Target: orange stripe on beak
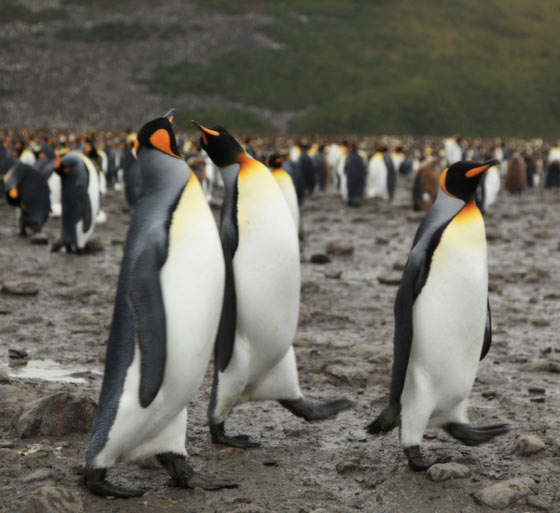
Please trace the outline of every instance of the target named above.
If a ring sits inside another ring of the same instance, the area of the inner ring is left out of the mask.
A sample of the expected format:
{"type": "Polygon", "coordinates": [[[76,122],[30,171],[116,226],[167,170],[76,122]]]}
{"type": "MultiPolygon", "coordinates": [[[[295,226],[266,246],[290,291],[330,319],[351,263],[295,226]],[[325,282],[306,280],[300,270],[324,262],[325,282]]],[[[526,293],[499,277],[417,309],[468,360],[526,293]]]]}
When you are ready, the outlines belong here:
{"type": "Polygon", "coordinates": [[[209,129],[201,125],[200,124],[200,129],[207,133],[207,134],[215,136],[219,136],[220,135],[219,132],[215,131],[216,130],[209,129]]]}
{"type": "Polygon", "coordinates": [[[465,174],[466,177],[471,178],[480,174],[487,170],[489,166],[488,165],[484,165],[470,170],[465,174]]]}

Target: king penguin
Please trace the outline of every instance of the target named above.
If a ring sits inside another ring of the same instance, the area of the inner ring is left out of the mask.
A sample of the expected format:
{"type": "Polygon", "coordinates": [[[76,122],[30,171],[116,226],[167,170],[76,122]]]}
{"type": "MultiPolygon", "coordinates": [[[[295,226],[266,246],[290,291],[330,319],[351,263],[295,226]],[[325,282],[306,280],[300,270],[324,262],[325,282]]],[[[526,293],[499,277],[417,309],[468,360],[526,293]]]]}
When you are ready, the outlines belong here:
{"type": "Polygon", "coordinates": [[[100,205],[99,180],[97,170],[89,158],[77,151],[72,151],[57,159],[54,170],[60,175],[62,188],[62,231],[58,240],[53,244],[51,251],[56,252],[65,246],[67,252],[79,254],[83,252],[86,244],[93,232],[100,205]]]}
{"type": "Polygon", "coordinates": [[[187,406],[199,388],[209,361],[218,327],[224,290],[224,260],[216,225],[197,178],[180,156],[171,123],[173,110],[147,124],[139,132],[137,150],[145,193],[138,202],[132,218],[125,245],[107,350],[105,371],[98,409],[92,424],[85,456],[87,465],[84,481],[91,492],[103,496],[126,497],[143,494],[141,490],[118,488],[105,480],[107,469],[116,463],[154,455],[180,487],[211,490],[238,485],[197,474],[188,463],[185,442],[187,422],[187,406]]]}
{"type": "Polygon", "coordinates": [[[225,186],[224,200],[222,205],[220,233],[226,266],[226,280],[223,309],[215,347],[214,380],[208,413],[212,442],[240,448],[256,447],[258,443],[250,441],[247,436],[226,436],[224,424],[234,406],[252,400],[275,400],[296,415],[308,421],[328,418],[353,404],[345,399],[333,400],[323,404],[314,404],[304,398],[299,386],[295,353],[292,344],[297,328],[300,298],[300,262],[297,229],[288,205],[270,172],[265,165],[247,155],[238,141],[221,126],[207,128],[193,122],[201,132],[201,146],[221,171],[225,186]]]}
{"type": "Polygon", "coordinates": [[[497,424],[476,428],[469,425],[467,415],[468,401],[479,361],[485,357],[491,345],[491,320],[488,296],[488,275],[486,238],[483,218],[474,201],[475,191],[484,172],[498,161],[491,160],[483,163],[460,161],[443,170],[440,181],[441,188],[436,201],[423,220],[415,236],[394,305],[395,319],[394,356],[389,404],[375,420],[367,426],[367,432],[374,434],[385,433],[400,425],[400,440],[411,469],[415,471],[426,470],[432,464],[421,455],[420,444],[427,425],[443,428],[452,436],[467,445],[478,445],[506,432],[507,424],[497,424]]]}
{"type": "Polygon", "coordinates": [[[303,227],[301,221],[301,214],[295,185],[292,177],[287,171],[283,169],[284,156],[276,153],[269,156],[267,160],[268,166],[288,205],[298,231],[299,238],[303,240],[303,227]]]}

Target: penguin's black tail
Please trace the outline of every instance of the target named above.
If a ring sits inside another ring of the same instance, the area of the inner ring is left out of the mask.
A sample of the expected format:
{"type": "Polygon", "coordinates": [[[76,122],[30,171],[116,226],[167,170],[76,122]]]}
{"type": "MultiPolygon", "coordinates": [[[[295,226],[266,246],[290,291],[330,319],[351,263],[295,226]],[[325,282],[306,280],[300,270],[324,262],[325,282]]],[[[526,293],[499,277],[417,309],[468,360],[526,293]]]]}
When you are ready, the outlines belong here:
{"type": "Polygon", "coordinates": [[[400,413],[400,404],[389,404],[376,419],[366,426],[366,431],[371,434],[376,434],[387,433],[399,425],[400,413]]]}
{"type": "Polygon", "coordinates": [[[510,427],[506,424],[496,424],[479,427],[474,427],[468,424],[460,423],[448,423],[442,427],[453,437],[468,446],[476,446],[487,442],[497,436],[507,433],[510,427]]]}

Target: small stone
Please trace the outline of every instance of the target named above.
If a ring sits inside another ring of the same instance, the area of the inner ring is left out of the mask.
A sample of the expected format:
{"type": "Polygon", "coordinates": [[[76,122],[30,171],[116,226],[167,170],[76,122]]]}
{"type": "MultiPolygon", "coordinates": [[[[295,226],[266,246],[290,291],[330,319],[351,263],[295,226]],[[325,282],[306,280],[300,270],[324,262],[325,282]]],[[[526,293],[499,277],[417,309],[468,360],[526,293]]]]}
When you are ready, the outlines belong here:
{"type": "Polygon", "coordinates": [[[30,239],[30,243],[34,245],[48,245],[49,241],[48,236],[44,233],[39,232],[32,235],[30,239]]]}
{"type": "Polygon", "coordinates": [[[535,435],[531,434],[520,434],[515,440],[512,452],[521,456],[529,456],[545,450],[545,443],[540,438],[535,435]]]}
{"type": "Polygon", "coordinates": [[[271,511],[269,508],[265,509],[253,503],[247,504],[242,504],[232,509],[228,509],[228,513],[270,513],[271,511]]]}
{"type": "Polygon", "coordinates": [[[340,279],[342,275],[343,274],[341,270],[330,270],[324,272],[325,277],[329,279],[340,279]]]}
{"type": "Polygon", "coordinates": [[[7,369],[1,368],[0,369],[0,383],[4,383],[2,384],[9,383],[10,381],[10,379],[6,370],[7,369]]]}
{"type": "Polygon", "coordinates": [[[536,485],[533,479],[525,477],[521,477],[501,482],[484,488],[474,494],[475,500],[481,504],[496,509],[504,509],[518,500],[536,492],[536,485]]]}
{"type": "Polygon", "coordinates": [[[546,391],[545,388],[533,386],[528,388],[528,392],[532,394],[537,394],[541,395],[545,394],[546,391]]]}
{"type": "Polygon", "coordinates": [[[548,319],[542,318],[536,318],[531,321],[531,323],[536,327],[546,327],[550,325],[550,321],[548,319]]]}
{"type": "Polygon", "coordinates": [[[19,296],[32,296],[37,295],[39,290],[38,286],[35,282],[25,281],[17,282],[19,281],[14,281],[10,282],[5,282],[2,287],[1,291],[3,294],[19,296]]]}
{"type": "Polygon", "coordinates": [[[23,509],[23,513],[82,513],[85,509],[80,495],[76,492],[67,488],[48,486],[44,486],[33,491],[27,500],[23,509]]]}
{"type": "Polygon", "coordinates": [[[385,274],[381,275],[380,274],[377,278],[380,283],[386,285],[400,285],[402,274],[399,272],[395,271],[391,271],[385,274]]]}
{"type": "Polygon", "coordinates": [[[96,253],[101,252],[104,250],[104,246],[100,240],[101,239],[92,239],[87,242],[85,246],[85,250],[89,253],[96,253]]]}
{"type": "Polygon", "coordinates": [[[346,461],[339,462],[336,466],[337,473],[341,475],[358,472],[366,469],[361,465],[359,460],[348,460],[346,461]]]}
{"type": "Polygon", "coordinates": [[[16,445],[12,442],[7,440],[2,439],[1,441],[0,439],[0,449],[13,449],[15,446],[16,445]]]}
{"type": "Polygon", "coordinates": [[[335,364],[326,364],[321,371],[331,378],[331,381],[337,384],[345,384],[364,388],[367,385],[370,374],[359,367],[333,363],[335,364]]]}
{"type": "Polygon", "coordinates": [[[389,244],[390,240],[384,237],[378,236],[375,239],[375,243],[378,245],[385,245],[389,244]]]}
{"type": "Polygon", "coordinates": [[[545,397],[539,397],[535,398],[531,398],[530,401],[530,402],[537,403],[544,403],[546,401],[545,397]]]}
{"type": "Polygon", "coordinates": [[[325,264],[330,262],[331,260],[329,256],[325,254],[321,253],[317,253],[310,256],[310,263],[317,264],[325,264]]]}
{"type": "Polygon", "coordinates": [[[23,482],[28,483],[39,481],[52,480],[57,477],[57,472],[51,469],[47,468],[43,468],[35,471],[29,474],[23,478],[23,482]]]}
{"type": "Polygon", "coordinates": [[[8,350],[9,358],[12,359],[27,359],[28,355],[27,351],[23,349],[19,349],[9,348],[8,350]]]}
{"type": "Polygon", "coordinates": [[[482,397],[489,400],[495,399],[497,397],[497,393],[494,391],[486,391],[482,393],[482,397]]]}
{"type": "Polygon", "coordinates": [[[263,461],[263,463],[264,466],[276,466],[278,465],[278,461],[277,460],[273,458],[270,458],[263,461]]]}
{"type": "Polygon", "coordinates": [[[348,256],[354,254],[354,246],[351,242],[338,240],[336,241],[331,241],[326,244],[325,252],[330,255],[344,256],[348,256]]]}
{"type": "Polygon", "coordinates": [[[435,464],[430,467],[427,472],[427,477],[433,481],[438,482],[446,481],[452,479],[457,479],[469,477],[471,474],[471,470],[466,466],[459,463],[451,462],[449,463],[435,464]]]}
{"type": "Polygon", "coordinates": [[[319,292],[319,285],[316,283],[312,281],[302,281],[301,286],[301,292],[311,294],[319,292]]]}
{"type": "Polygon", "coordinates": [[[537,496],[539,495],[536,495],[532,496],[528,496],[527,499],[527,505],[540,509],[547,511],[548,511],[550,507],[548,502],[544,498],[537,496]]]}
{"type": "Polygon", "coordinates": [[[64,299],[78,299],[92,295],[96,293],[95,289],[88,287],[84,285],[79,285],[66,289],[57,293],[58,296],[64,299]]]}
{"type": "Polygon", "coordinates": [[[393,264],[392,269],[396,271],[401,271],[401,272],[405,269],[406,265],[406,261],[402,260],[404,261],[395,261],[393,264]]]}
{"type": "Polygon", "coordinates": [[[67,392],[59,392],[49,396],[39,399],[25,405],[16,423],[16,428],[18,436],[25,438],[39,435],[48,436],[64,436],[71,433],[78,432],[83,433],[88,431],[96,409],[96,403],[88,397],[67,392]]]}

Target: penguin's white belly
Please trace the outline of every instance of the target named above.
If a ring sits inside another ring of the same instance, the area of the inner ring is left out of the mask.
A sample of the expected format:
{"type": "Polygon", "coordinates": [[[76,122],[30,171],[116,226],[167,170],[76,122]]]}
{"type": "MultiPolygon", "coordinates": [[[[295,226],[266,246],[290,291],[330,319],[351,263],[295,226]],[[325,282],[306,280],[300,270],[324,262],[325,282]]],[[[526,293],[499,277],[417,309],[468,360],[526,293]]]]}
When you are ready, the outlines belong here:
{"type": "Polygon", "coordinates": [[[86,166],[89,175],[89,179],[87,192],[89,197],[91,208],[91,223],[87,231],[83,231],[83,222],[79,220],[76,229],[78,248],[83,249],[93,233],[100,206],[99,179],[99,174],[91,161],[80,154],[86,166]]]}
{"type": "Polygon", "coordinates": [[[54,170],[48,180],[48,184],[50,192],[51,214],[52,217],[60,217],[62,212],[61,197],[61,181],[60,177],[54,170]]]}
{"type": "Polygon", "coordinates": [[[166,365],[161,387],[153,401],[146,409],[139,405],[140,367],[139,347],[135,348],[134,360],[128,370],[115,421],[109,433],[108,442],[95,460],[99,466],[108,466],[116,460],[130,460],[145,457],[164,451],[183,452],[186,429],[186,411],[182,413],[197,392],[204,376],[216,337],[223,300],[225,273],[222,249],[215,223],[197,180],[192,176],[173,215],[169,233],[168,257],[159,274],[166,317],[166,365]]]}
{"type": "Polygon", "coordinates": [[[482,347],[486,321],[488,280],[486,243],[482,218],[479,213],[474,220],[452,222],[444,232],[440,242],[433,255],[428,278],[413,307],[413,339],[405,383],[405,389],[414,382],[416,387],[420,386],[433,397],[428,399],[436,413],[450,410],[469,396],[474,381],[482,347]]]}
{"type": "Polygon", "coordinates": [[[485,189],[484,208],[486,209],[495,203],[500,189],[500,175],[498,167],[495,166],[488,170],[484,178],[485,182],[485,189]]]}
{"type": "Polygon", "coordinates": [[[274,175],[274,177],[288,205],[291,214],[295,222],[296,230],[299,226],[299,207],[298,203],[297,194],[291,178],[287,173],[282,173],[280,176],[274,175]]]}
{"type": "Polygon", "coordinates": [[[387,169],[384,161],[380,158],[374,158],[370,162],[368,166],[367,185],[367,192],[366,197],[369,198],[379,197],[384,199],[388,199],[387,184],[387,169]]]}
{"type": "Polygon", "coordinates": [[[300,274],[299,251],[296,226],[285,201],[272,180],[272,186],[276,189],[273,194],[261,196],[258,200],[251,197],[244,201],[240,192],[238,204],[239,241],[233,262],[237,303],[237,334],[247,341],[249,347],[250,369],[249,383],[276,364],[286,353],[291,345],[296,332],[299,312],[300,288],[300,274]]]}

